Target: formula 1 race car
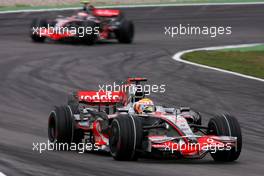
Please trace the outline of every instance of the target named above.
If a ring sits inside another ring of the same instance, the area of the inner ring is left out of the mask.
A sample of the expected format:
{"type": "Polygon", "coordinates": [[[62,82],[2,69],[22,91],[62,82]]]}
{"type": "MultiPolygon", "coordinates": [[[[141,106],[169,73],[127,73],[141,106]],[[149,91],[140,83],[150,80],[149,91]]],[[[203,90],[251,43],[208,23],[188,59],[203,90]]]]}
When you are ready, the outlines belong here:
{"type": "Polygon", "coordinates": [[[121,43],[132,43],[134,35],[134,25],[132,21],[126,19],[124,15],[120,10],[102,9],[98,9],[94,8],[90,13],[83,11],[79,12],[75,15],[68,17],[64,17],[60,16],[55,19],[34,19],[32,23],[31,28],[30,36],[34,42],[44,42],[46,38],[48,38],[57,41],[66,40],[70,40],[74,39],[90,45],[94,44],[95,42],[100,40],[117,39],[121,43]]]}
{"type": "MultiPolygon", "coordinates": [[[[211,118],[207,126],[202,126],[202,118],[199,113],[187,107],[182,107],[178,108],[172,107],[154,106],[153,111],[148,110],[141,113],[134,111],[135,104],[145,99],[146,92],[136,90],[131,92],[121,91],[115,91],[109,92],[105,91],[79,91],[69,96],[68,105],[57,107],[50,113],[48,124],[48,136],[50,141],[54,143],[87,143],[96,144],[96,150],[110,152],[115,160],[135,160],[139,157],[147,155],[166,157],[178,159],[182,158],[199,159],[203,158],[209,152],[215,161],[233,161],[238,159],[242,148],[242,137],[239,124],[235,117],[227,114],[219,115],[211,118]]],[[[146,78],[129,78],[124,84],[125,86],[134,87],[146,81],[146,78]]]]}

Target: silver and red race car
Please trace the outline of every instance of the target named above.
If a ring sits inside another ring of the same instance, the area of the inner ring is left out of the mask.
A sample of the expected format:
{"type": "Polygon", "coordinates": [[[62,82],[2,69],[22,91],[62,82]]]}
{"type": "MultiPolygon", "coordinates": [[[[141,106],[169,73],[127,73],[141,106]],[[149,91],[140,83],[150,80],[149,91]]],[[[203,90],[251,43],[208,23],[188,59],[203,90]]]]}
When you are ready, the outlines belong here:
{"type": "Polygon", "coordinates": [[[80,11],[75,15],[68,17],[59,16],[55,19],[34,19],[32,23],[31,28],[30,36],[34,42],[44,42],[48,38],[57,41],[63,41],[68,40],[72,41],[74,40],[80,41],[86,44],[91,45],[97,41],[102,40],[117,39],[121,43],[132,43],[134,35],[134,25],[132,21],[126,19],[124,15],[120,10],[108,9],[100,9],[94,8],[89,14],[85,11],[80,11]]]}
{"type": "MultiPolygon", "coordinates": [[[[135,90],[134,92],[116,91],[78,91],[69,96],[68,105],[57,107],[50,113],[48,124],[48,136],[50,141],[54,143],[65,143],[70,144],[88,143],[96,145],[96,150],[110,152],[115,160],[135,160],[139,157],[149,155],[179,159],[181,158],[198,159],[202,158],[209,152],[215,161],[233,161],[238,159],[242,148],[242,137],[239,124],[235,117],[225,114],[216,116],[210,119],[207,126],[202,126],[202,118],[199,113],[187,107],[176,108],[172,107],[155,106],[155,111],[138,114],[133,111],[134,104],[147,96],[145,92],[135,90]]],[[[136,87],[147,80],[144,78],[130,78],[122,85],[132,87],[136,87]]]]}

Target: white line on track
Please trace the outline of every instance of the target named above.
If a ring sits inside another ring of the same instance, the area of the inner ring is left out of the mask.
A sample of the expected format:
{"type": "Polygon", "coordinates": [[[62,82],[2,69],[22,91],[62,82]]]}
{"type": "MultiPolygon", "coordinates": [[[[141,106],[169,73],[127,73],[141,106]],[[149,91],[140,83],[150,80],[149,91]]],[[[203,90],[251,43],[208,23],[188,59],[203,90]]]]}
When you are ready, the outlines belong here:
{"type": "Polygon", "coordinates": [[[204,68],[219,71],[225,73],[234,75],[239,76],[245,78],[254,80],[264,82],[264,79],[258,78],[251,76],[246,75],[222,69],[208,66],[195,63],[181,59],[182,55],[186,54],[187,53],[195,51],[208,50],[218,50],[225,49],[236,48],[249,47],[254,46],[261,45],[261,43],[256,43],[258,44],[251,44],[233,45],[226,46],[212,47],[203,48],[193,49],[187,50],[176,53],[172,58],[177,61],[180,62],[187,64],[188,64],[204,68]]]}
{"type": "MultiPolygon", "coordinates": [[[[97,7],[100,8],[132,8],[149,7],[160,7],[185,6],[213,6],[232,5],[264,5],[264,2],[240,2],[242,3],[236,2],[238,3],[202,3],[184,4],[151,4],[125,5],[117,5],[101,6],[97,7]]],[[[34,12],[38,12],[55,11],[74,10],[81,9],[81,7],[69,7],[67,8],[57,8],[39,9],[34,9],[20,10],[16,10],[0,11],[0,14],[15,13],[34,12]]]]}
{"type": "Polygon", "coordinates": [[[0,176],[6,176],[4,173],[0,172],[0,176]]]}

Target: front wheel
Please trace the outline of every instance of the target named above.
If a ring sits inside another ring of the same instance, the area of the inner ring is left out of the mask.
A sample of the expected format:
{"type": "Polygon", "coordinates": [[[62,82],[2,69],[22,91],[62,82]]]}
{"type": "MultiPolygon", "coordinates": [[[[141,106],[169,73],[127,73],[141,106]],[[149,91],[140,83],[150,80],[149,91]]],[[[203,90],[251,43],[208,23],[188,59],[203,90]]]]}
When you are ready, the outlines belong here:
{"type": "Polygon", "coordinates": [[[222,114],[224,115],[217,116],[211,119],[210,120],[208,124],[208,134],[210,135],[223,136],[229,136],[236,137],[237,139],[237,145],[230,150],[220,151],[215,152],[217,153],[211,153],[211,155],[215,161],[219,161],[226,162],[234,161],[238,159],[240,155],[242,147],[242,136],[240,126],[236,118],[232,116],[227,114],[222,114]]]}
{"type": "Polygon", "coordinates": [[[139,153],[136,151],[141,148],[142,142],[142,138],[143,132],[141,122],[138,118],[127,114],[125,115],[121,115],[117,118],[112,121],[110,129],[109,145],[111,154],[115,160],[137,160],[139,153]]]}
{"type": "Polygon", "coordinates": [[[128,44],[133,42],[134,34],[134,25],[132,21],[125,20],[121,23],[120,27],[116,32],[116,36],[119,42],[122,43],[126,43],[128,44]]]}

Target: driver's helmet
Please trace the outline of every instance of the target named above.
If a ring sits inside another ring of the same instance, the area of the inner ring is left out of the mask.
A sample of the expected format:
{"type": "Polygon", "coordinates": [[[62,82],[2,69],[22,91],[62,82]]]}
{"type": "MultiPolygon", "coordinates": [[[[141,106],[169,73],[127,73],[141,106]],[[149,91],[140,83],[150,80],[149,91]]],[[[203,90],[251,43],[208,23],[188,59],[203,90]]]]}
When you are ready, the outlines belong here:
{"type": "Polygon", "coordinates": [[[81,0],[80,2],[83,4],[87,4],[91,2],[90,0],[81,0]]]}
{"type": "Polygon", "coordinates": [[[154,104],[152,100],[148,98],[144,98],[140,100],[134,104],[134,111],[138,114],[147,113],[151,113],[155,111],[155,109],[154,104]]]}
{"type": "Polygon", "coordinates": [[[91,5],[91,1],[89,0],[81,0],[81,2],[83,5],[83,10],[87,12],[88,13],[92,13],[90,12],[94,10],[94,7],[95,6],[91,5]]]}

